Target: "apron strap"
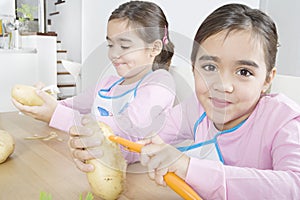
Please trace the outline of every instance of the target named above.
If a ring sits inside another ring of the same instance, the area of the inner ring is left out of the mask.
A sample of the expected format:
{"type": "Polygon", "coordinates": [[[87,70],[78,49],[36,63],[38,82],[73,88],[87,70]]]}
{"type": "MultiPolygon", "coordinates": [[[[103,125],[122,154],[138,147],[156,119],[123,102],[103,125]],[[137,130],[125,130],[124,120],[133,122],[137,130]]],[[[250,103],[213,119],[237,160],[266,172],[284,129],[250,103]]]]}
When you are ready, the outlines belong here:
{"type": "Polygon", "coordinates": [[[153,72],[151,71],[149,72],[141,78],[134,88],[131,89],[119,95],[113,96],[108,96],[104,94],[101,93],[107,93],[115,86],[124,80],[124,77],[121,78],[115,82],[107,89],[101,89],[98,91],[98,95],[102,98],[109,99],[116,99],[124,96],[133,91],[134,91],[134,97],[136,96],[137,90],[137,89],[141,83],[145,78],[145,77],[151,73],[153,72]]]}
{"type": "MultiPolygon", "coordinates": [[[[217,141],[217,137],[223,134],[230,133],[236,130],[242,126],[246,120],[244,120],[232,128],[218,132],[212,139],[202,142],[194,144],[189,146],[179,147],[177,149],[182,152],[183,152],[197,148],[201,147],[202,146],[210,144],[214,144],[220,161],[224,164],[224,160],[219,146],[217,141]]],[[[194,140],[195,142],[197,128],[206,116],[206,112],[204,112],[195,123],[194,126],[193,130],[194,134],[194,140]]]]}
{"type": "Polygon", "coordinates": [[[199,125],[203,120],[206,116],[206,112],[204,112],[195,123],[194,126],[193,130],[194,138],[193,138],[195,142],[196,136],[196,134],[197,128],[199,125]]]}

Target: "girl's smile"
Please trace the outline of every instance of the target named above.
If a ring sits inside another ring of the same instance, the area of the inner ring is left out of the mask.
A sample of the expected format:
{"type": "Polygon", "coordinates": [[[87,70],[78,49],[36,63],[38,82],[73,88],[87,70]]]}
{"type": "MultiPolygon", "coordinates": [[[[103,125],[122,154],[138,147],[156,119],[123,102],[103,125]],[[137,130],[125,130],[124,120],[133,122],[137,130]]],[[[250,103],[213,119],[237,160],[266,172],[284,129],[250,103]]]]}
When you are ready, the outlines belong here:
{"type": "Polygon", "coordinates": [[[216,98],[212,97],[210,98],[213,105],[214,106],[217,108],[221,108],[224,109],[232,103],[226,100],[216,98]]]}
{"type": "Polygon", "coordinates": [[[117,69],[118,68],[124,67],[125,64],[126,66],[126,63],[114,62],[112,62],[113,66],[117,69]]]}

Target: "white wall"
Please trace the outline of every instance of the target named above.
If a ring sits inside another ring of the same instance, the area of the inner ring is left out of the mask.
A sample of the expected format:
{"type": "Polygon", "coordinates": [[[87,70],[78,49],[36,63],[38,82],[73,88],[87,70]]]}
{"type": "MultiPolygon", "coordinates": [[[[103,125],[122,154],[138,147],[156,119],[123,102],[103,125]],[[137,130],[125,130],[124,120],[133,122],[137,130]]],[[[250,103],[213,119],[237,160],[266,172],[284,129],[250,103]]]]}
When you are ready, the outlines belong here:
{"type": "MultiPolygon", "coordinates": [[[[82,49],[81,45],[82,41],[81,33],[82,27],[82,15],[81,0],[70,0],[65,3],[59,4],[53,9],[53,7],[47,6],[52,10],[51,12],[57,11],[61,14],[49,17],[52,21],[52,27],[53,31],[57,32],[58,36],[56,37],[63,43],[61,43],[63,50],[67,50],[67,55],[68,59],[73,60],[71,61],[81,62],[81,55],[82,49]]],[[[50,1],[54,4],[56,1],[50,1]]]]}
{"type": "MultiPolygon", "coordinates": [[[[90,85],[95,83],[102,76],[102,73],[113,73],[106,55],[106,43],[105,39],[106,33],[106,26],[108,18],[113,10],[126,1],[122,0],[112,0],[108,1],[102,0],[90,0],[86,1],[82,1],[82,60],[83,64],[82,75],[82,88],[85,88],[90,85]]],[[[212,1],[202,0],[188,0],[184,1],[180,0],[171,1],[161,0],[151,0],[161,6],[165,13],[170,25],[171,38],[175,44],[175,55],[172,61],[172,65],[180,66],[180,70],[186,71],[190,71],[189,60],[191,46],[191,42],[196,31],[200,24],[209,13],[222,4],[235,2],[244,3],[252,7],[259,8],[259,0],[216,0],[212,1]]]]}
{"type": "Polygon", "coordinates": [[[0,15],[15,15],[15,0],[0,0],[0,15]]]}
{"type": "Polygon", "coordinates": [[[278,52],[277,63],[278,73],[280,74],[297,76],[300,77],[300,27],[299,23],[300,17],[300,1],[290,0],[283,1],[281,0],[261,0],[262,10],[266,11],[272,18],[275,22],[277,26],[279,37],[279,42],[280,46],[278,52]]]}

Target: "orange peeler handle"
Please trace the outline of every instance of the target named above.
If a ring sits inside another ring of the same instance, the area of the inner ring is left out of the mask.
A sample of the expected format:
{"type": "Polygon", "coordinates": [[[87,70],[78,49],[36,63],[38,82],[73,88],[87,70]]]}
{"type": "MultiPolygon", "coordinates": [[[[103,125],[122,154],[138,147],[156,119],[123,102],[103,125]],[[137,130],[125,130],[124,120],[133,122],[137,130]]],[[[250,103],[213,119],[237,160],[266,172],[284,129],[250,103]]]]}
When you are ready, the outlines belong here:
{"type": "MultiPolygon", "coordinates": [[[[164,174],[164,179],[167,185],[174,191],[179,195],[186,200],[202,200],[202,198],[183,180],[174,173],[172,172],[168,172],[165,176],[164,174]]],[[[143,146],[144,145],[140,144],[130,141],[118,136],[109,136],[109,139],[114,142],[118,143],[125,147],[127,149],[131,151],[140,153],[143,146]]]]}
{"type": "Polygon", "coordinates": [[[109,136],[109,139],[112,141],[122,145],[123,146],[127,149],[134,152],[140,153],[142,148],[144,145],[133,142],[118,136],[109,136]]]}
{"type": "Polygon", "coordinates": [[[202,200],[202,199],[189,185],[174,173],[172,172],[168,172],[165,176],[164,174],[164,179],[167,185],[174,191],[179,195],[186,200],[202,200]]]}

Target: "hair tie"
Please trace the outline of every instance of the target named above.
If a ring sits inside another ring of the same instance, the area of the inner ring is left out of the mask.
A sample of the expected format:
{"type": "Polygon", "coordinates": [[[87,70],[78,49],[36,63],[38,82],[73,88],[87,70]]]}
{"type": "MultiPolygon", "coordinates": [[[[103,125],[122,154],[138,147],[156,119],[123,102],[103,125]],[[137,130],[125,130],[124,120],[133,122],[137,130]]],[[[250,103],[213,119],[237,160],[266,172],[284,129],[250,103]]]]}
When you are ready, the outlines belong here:
{"type": "Polygon", "coordinates": [[[165,24],[164,31],[164,36],[162,40],[163,44],[167,45],[169,41],[168,38],[167,34],[168,36],[168,30],[165,24]]]}

